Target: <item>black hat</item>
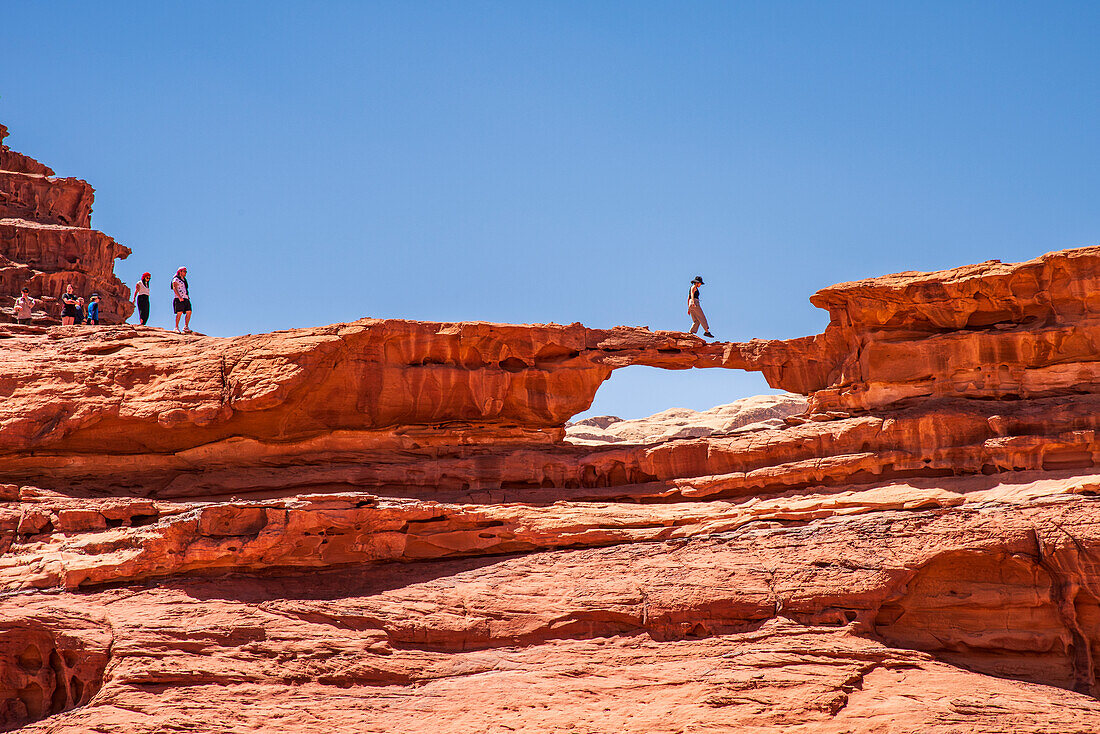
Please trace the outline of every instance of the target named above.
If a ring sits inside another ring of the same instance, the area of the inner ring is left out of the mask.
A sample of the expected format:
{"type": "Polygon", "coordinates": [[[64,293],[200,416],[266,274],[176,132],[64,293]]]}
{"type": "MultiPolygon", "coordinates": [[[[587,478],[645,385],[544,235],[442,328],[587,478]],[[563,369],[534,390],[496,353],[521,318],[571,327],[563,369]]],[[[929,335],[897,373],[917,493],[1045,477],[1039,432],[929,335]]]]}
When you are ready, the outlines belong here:
{"type": "Polygon", "coordinates": [[[700,275],[699,277],[698,275],[693,279],[693,281],[691,282],[701,284],[699,285],[705,284],[703,280],[700,275]]]}

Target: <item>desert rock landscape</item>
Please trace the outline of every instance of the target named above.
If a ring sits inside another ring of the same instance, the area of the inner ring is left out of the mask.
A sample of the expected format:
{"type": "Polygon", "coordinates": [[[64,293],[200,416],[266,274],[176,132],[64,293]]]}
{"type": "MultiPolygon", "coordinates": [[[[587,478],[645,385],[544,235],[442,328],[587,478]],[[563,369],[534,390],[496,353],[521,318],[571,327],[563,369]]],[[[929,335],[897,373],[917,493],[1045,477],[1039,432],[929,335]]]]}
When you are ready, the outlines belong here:
{"type": "Polygon", "coordinates": [[[797,339],[710,343],[688,334],[636,328],[374,320],[227,338],[186,335],[127,324],[130,291],[113,275],[113,262],[130,251],[90,227],[91,188],[4,147],[0,157],[0,321],[10,322],[12,297],[25,282],[51,300],[74,278],[104,293],[107,327],[59,327],[54,300],[32,326],[0,323],[0,729],[34,732],[1060,732],[1096,732],[1100,721],[1100,247],[1065,250],[1014,265],[994,261],[931,273],[902,273],[824,288],[810,299],[831,316],[824,333],[797,339]],[[704,411],[670,410],[648,419],[591,418],[572,423],[616,369],[632,366],[758,370],[779,393],[704,411]]]}

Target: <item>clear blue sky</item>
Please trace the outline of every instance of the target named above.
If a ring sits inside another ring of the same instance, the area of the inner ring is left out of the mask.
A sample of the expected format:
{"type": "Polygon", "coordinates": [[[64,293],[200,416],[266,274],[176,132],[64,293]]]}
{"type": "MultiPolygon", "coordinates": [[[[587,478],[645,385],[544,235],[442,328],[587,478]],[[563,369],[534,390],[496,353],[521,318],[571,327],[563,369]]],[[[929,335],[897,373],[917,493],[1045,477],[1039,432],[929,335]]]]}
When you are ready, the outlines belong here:
{"type": "MultiPolygon", "coordinates": [[[[179,263],[189,265],[197,330],[225,336],[374,317],[686,327],[686,283],[698,273],[706,279],[703,304],[719,338],[792,337],[819,332],[827,320],[806,298],[831,283],[908,269],[935,269],[994,258],[1010,261],[1100,241],[1100,2],[502,2],[5,2],[2,10],[6,69],[0,89],[0,120],[11,128],[10,145],[98,188],[93,224],[135,250],[116,270],[131,285],[144,269],[154,272],[154,324],[170,324],[168,280],[179,263]]],[[[704,408],[765,390],[760,376],[718,371],[668,372],[631,367],[602,388],[593,412],[636,416],[673,406],[704,408]]]]}

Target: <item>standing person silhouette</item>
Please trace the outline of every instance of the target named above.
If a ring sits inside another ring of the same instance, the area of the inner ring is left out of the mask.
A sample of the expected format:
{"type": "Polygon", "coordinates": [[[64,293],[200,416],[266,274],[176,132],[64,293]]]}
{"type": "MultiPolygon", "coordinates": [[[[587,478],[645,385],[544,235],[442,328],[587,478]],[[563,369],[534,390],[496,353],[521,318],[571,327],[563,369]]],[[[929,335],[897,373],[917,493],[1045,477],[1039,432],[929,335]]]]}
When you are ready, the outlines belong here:
{"type": "Polygon", "coordinates": [[[189,295],[188,283],[186,277],[187,267],[179,267],[171,284],[174,295],[173,308],[175,315],[175,331],[180,332],[179,323],[181,315],[185,315],[185,324],[183,333],[191,333],[189,326],[192,311],[192,307],[189,295]]]}
{"type": "Polygon", "coordinates": [[[93,292],[90,297],[87,307],[87,314],[86,323],[90,325],[99,325],[100,321],[99,309],[100,303],[100,297],[97,292],[93,292]]]}
{"type": "Polygon", "coordinates": [[[61,297],[61,302],[63,306],[62,315],[62,326],[68,326],[74,325],[78,313],[77,298],[74,293],[74,288],[72,284],[68,284],[64,292],[61,297]]]}
{"type": "Polygon", "coordinates": [[[29,287],[23,286],[21,293],[22,294],[15,302],[15,311],[16,323],[30,325],[32,322],[32,311],[37,302],[29,295],[29,287]]]}
{"type": "Polygon", "coordinates": [[[705,284],[701,276],[696,276],[691,282],[689,290],[688,309],[687,313],[691,316],[693,322],[690,331],[691,334],[696,334],[701,325],[703,329],[704,336],[713,338],[713,334],[710,332],[708,322],[699,302],[700,298],[699,287],[705,284]]]}
{"type": "Polygon", "coordinates": [[[149,318],[150,310],[150,291],[149,286],[152,275],[148,272],[144,272],[141,279],[135,286],[133,302],[136,304],[139,314],[141,325],[146,325],[149,318]]]}

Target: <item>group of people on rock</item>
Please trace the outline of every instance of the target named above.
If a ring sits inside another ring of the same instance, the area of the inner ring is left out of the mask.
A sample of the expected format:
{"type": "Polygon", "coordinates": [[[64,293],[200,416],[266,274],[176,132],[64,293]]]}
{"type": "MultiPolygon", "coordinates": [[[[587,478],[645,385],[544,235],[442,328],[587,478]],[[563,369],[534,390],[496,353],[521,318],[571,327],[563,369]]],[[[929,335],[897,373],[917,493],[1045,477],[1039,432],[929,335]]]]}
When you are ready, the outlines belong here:
{"type": "Polygon", "coordinates": [[[70,283],[61,297],[62,307],[62,325],[66,326],[87,324],[92,325],[99,325],[99,293],[91,293],[86,307],[84,297],[77,297],[74,293],[74,286],[70,283]]]}
{"type": "MultiPolygon", "coordinates": [[[[100,325],[100,295],[94,291],[87,300],[75,294],[73,284],[68,284],[61,296],[62,314],[62,326],[81,325],[100,325]]],[[[190,324],[192,309],[187,278],[187,267],[179,267],[176,272],[171,284],[173,295],[173,309],[175,316],[175,331],[181,333],[191,333],[190,324]],[[180,318],[184,316],[184,329],[180,330],[180,318]]],[[[141,325],[147,325],[150,313],[150,288],[151,274],[147,271],[135,286],[133,301],[137,307],[141,325]]],[[[15,301],[14,314],[16,323],[29,325],[32,323],[33,311],[39,304],[41,299],[36,299],[31,296],[29,287],[24,286],[15,301]]]]}
{"type": "MultiPolygon", "coordinates": [[[[62,325],[98,325],[100,321],[99,309],[100,305],[100,297],[98,293],[92,292],[86,303],[85,298],[77,296],[74,292],[74,285],[68,284],[60,299],[62,304],[62,325]]],[[[31,296],[28,287],[24,286],[20,296],[16,298],[14,313],[16,323],[28,325],[32,323],[33,311],[40,301],[31,296]]]]}
{"type": "MultiPolygon", "coordinates": [[[[84,298],[75,296],[73,284],[68,284],[62,296],[62,325],[99,324],[99,293],[92,293],[86,306],[84,298]]],[[[176,272],[171,283],[175,321],[175,331],[180,333],[191,333],[190,322],[192,311],[186,267],[179,267],[176,272]],[[184,317],[184,329],[180,330],[180,316],[184,317]]],[[[697,276],[690,282],[688,300],[688,314],[692,319],[691,334],[696,334],[701,326],[705,337],[714,338],[700,303],[700,286],[705,285],[701,276],[697,276]]],[[[151,273],[145,272],[134,288],[133,301],[137,308],[141,325],[147,325],[150,314],[150,291],[151,273]]],[[[21,295],[15,300],[15,317],[17,323],[30,324],[33,309],[38,302],[30,296],[28,287],[23,287],[21,295]]]]}
{"type": "MultiPolygon", "coordinates": [[[[175,331],[180,332],[180,318],[184,316],[184,328],[181,333],[191,333],[190,324],[192,309],[187,278],[187,267],[179,267],[176,272],[171,283],[171,287],[173,294],[173,310],[175,317],[175,331]]],[[[141,325],[147,325],[150,313],[150,289],[151,273],[145,272],[134,288],[134,296],[133,301],[137,308],[141,325]]]]}

